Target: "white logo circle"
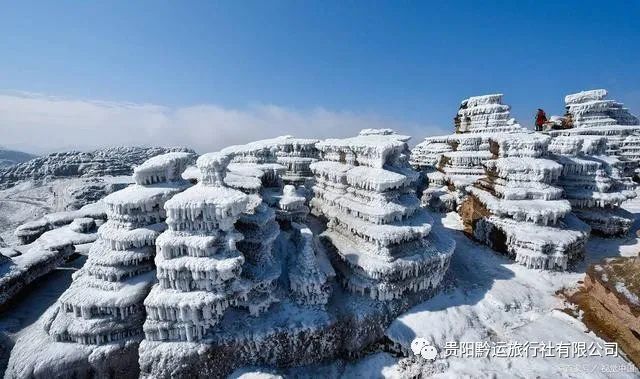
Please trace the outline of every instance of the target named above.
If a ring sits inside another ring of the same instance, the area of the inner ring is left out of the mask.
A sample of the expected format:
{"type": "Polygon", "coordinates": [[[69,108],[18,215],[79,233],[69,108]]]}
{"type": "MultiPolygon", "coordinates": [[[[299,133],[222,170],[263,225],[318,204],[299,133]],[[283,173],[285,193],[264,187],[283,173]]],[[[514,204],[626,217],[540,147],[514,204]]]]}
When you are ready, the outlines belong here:
{"type": "Polygon", "coordinates": [[[423,347],[420,353],[421,356],[425,359],[429,360],[433,360],[437,357],[438,351],[434,346],[428,345],[423,347]]]}
{"type": "Polygon", "coordinates": [[[430,344],[428,340],[422,337],[416,337],[411,343],[411,349],[415,355],[419,355],[424,347],[430,344]]]}

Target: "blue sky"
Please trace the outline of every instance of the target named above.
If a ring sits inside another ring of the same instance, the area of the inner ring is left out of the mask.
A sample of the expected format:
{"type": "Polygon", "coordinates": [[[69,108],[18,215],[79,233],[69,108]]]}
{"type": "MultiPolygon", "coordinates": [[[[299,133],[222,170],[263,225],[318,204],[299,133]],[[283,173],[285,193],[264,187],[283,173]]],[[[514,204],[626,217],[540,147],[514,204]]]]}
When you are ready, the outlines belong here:
{"type": "MultiPolygon", "coordinates": [[[[65,118],[81,129],[83,112],[73,113],[73,104],[88,101],[94,106],[157,107],[175,128],[197,135],[188,125],[175,125],[175,113],[203,105],[225,112],[222,118],[202,126],[215,129],[230,115],[249,114],[259,119],[259,130],[247,131],[246,136],[261,137],[293,129],[269,123],[289,122],[297,117],[293,134],[312,135],[303,121],[321,112],[332,115],[332,130],[352,132],[352,126],[337,127],[341,122],[390,124],[411,133],[415,139],[452,130],[452,118],[461,99],[478,94],[502,92],[519,122],[530,126],[536,107],[543,107],[550,113],[561,113],[564,94],[592,88],[608,88],[611,98],[625,102],[634,114],[640,113],[640,1],[473,1],[367,1],[271,1],[50,1],[44,2],[20,1],[4,2],[0,14],[0,88],[5,94],[23,90],[21,97],[37,97],[37,104],[20,104],[26,109],[48,101],[66,101],[62,119],[47,127],[71,138],[57,140],[29,141],[14,135],[46,120],[49,107],[35,109],[43,118],[23,121],[22,116],[0,117],[0,129],[9,127],[11,134],[1,145],[42,150],[98,145],[98,140],[72,139],[73,129],[62,124],[65,118]],[[262,120],[265,105],[271,118],[262,120]],[[272,113],[289,112],[282,120],[272,113]]],[[[232,137],[209,144],[202,143],[201,150],[243,141],[232,137]]],[[[164,128],[146,119],[145,135],[164,128]]],[[[188,138],[179,139],[179,130],[172,136],[179,142],[190,143],[188,138]]],[[[16,108],[11,101],[1,109],[16,108]]],[[[324,124],[316,119],[315,127],[322,128],[324,124]]],[[[151,142],[164,143],[160,136],[151,142]]],[[[235,131],[247,126],[238,124],[235,131]]]]}

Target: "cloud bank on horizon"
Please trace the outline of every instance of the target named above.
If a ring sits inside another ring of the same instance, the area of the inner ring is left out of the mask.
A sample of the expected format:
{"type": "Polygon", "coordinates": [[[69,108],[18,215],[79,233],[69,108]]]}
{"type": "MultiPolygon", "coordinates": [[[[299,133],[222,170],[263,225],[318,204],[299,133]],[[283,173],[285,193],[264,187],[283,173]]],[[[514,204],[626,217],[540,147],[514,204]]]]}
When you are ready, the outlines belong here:
{"type": "Polygon", "coordinates": [[[386,119],[376,114],[363,114],[319,108],[301,110],[272,105],[253,105],[238,109],[209,104],[173,108],[154,104],[140,104],[59,98],[29,93],[1,93],[0,98],[0,129],[2,133],[0,145],[7,148],[37,153],[67,150],[87,150],[100,147],[122,145],[166,146],[182,145],[190,147],[201,153],[218,150],[226,146],[288,134],[300,137],[328,138],[353,135],[363,128],[378,128],[387,127],[414,137],[414,143],[429,135],[447,133],[450,128],[419,125],[415,123],[386,119]]]}

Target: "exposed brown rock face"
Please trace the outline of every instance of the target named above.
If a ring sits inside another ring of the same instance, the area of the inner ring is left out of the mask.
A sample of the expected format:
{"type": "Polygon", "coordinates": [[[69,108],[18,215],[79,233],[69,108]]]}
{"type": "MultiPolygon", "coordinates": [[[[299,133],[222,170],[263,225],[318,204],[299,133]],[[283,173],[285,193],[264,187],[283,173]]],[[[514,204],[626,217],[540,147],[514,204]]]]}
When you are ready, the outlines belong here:
{"type": "Polygon", "coordinates": [[[590,266],[586,274],[584,287],[569,299],[575,303],[584,311],[583,321],[588,327],[605,340],[617,342],[622,350],[626,353],[636,366],[640,366],[640,303],[638,299],[640,292],[640,263],[636,257],[621,257],[606,260],[600,264],[590,266]]]}
{"type": "Polygon", "coordinates": [[[473,237],[473,231],[478,220],[479,220],[485,217],[489,217],[491,214],[481,202],[474,195],[469,195],[463,202],[459,208],[458,212],[462,219],[464,227],[464,232],[469,236],[473,237]]]}

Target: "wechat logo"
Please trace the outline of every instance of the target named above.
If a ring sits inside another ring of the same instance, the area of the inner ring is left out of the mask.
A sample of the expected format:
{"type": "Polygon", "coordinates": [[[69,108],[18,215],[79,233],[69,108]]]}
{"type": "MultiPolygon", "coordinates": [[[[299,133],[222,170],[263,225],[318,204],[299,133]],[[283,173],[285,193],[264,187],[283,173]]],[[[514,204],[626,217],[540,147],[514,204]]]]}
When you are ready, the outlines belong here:
{"type": "Polygon", "coordinates": [[[411,343],[411,349],[415,355],[419,355],[428,360],[431,361],[435,360],[438,354],[437,348],[431,344],[428,340],[422,337],[416,337],[411,343]]]}

